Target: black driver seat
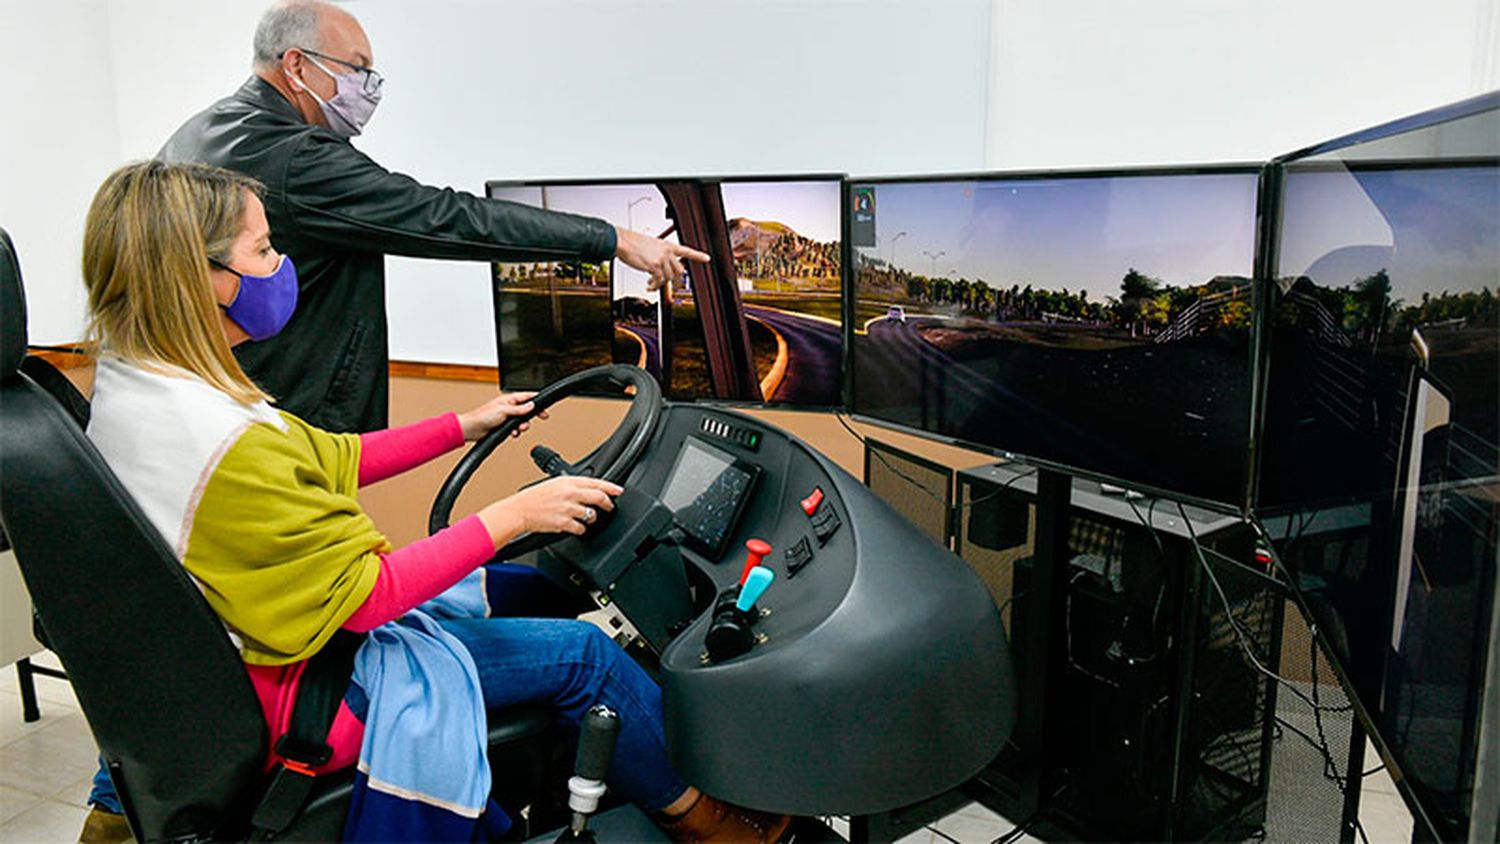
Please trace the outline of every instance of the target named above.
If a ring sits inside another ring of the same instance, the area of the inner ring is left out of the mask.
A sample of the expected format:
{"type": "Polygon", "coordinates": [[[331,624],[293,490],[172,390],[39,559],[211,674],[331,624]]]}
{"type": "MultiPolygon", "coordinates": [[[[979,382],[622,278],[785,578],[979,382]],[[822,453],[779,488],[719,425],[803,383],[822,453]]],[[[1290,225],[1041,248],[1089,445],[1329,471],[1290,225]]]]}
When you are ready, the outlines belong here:
{"type": "MultiPolygon", "coordinates": [[[[261,768],[269,740],[261,711],[240,659],[219,621],[165,543],[59,401],[19,369],[27,348],[25,301],[17,257],[9,235],[0,228],[0,502],[0,526],[11,541],[24,578],[51,645],[63,663],[125,807],[132,830],[139,841],[188,841],[244,838],[266,782],[261,768]]],[[[492,769],[499,745],[507,745],[507,765],[495,773],[532,780],[543,765],[533,757],[513,766],[509,750],[523,743],[530,749],[546,745],[554,715],[544,707],[525,707],[491,715],[490,744],[492,769]]],[[[280,837],[291,840],[338,840],[352,784],[352,770],[320,778],[299,816],[280,837]]]]}

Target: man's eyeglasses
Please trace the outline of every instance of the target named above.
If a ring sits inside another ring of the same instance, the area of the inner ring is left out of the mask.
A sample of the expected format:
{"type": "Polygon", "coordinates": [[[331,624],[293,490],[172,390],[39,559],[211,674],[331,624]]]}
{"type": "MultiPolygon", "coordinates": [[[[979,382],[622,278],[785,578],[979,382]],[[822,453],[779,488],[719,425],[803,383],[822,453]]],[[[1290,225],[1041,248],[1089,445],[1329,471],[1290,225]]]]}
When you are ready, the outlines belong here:
{"type": "Polygon", "coordinates": [[[297,48],[304,54],[331,61],[345,66],[363,74],[363,89],[365,93],[373,96],[380,93],[384,81],[383,76],[373,68],[354,63],[312,50],[304,48],[297,48]]]}

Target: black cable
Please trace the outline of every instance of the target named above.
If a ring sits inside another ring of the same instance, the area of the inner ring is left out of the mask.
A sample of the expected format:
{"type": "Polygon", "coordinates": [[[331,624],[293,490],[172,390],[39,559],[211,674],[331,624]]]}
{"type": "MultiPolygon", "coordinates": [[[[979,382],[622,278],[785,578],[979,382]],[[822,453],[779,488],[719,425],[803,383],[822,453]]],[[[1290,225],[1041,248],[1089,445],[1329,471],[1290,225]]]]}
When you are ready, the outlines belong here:
{"type": "Polygon", "coordinates": [[[1012,844],[1025,835],[1030,828],[1039,818],[1041,814],[1041,809],[1037,809],[1013,829],[992,840],[989,844],[1012,844]]]}
{"type": "Polygon", "coordinates": [[[1228,597],[1209,564],[1190,521],[1180,503],[1176,504],[1187,526],[1190,539],[1198,560],[1225,609],[1226,619],[1234,632],[1243,652],[1257,671],[1280,684],[1310,707],[1329,712],[1346,712],[1352,710],[1352,703],[1344,706],[1323,706],[1301,691],[1293,682],[1268,669],[1255,653],[1249,641],[1250,637],[1234,612],[1228,597]]]}
{"type": "Polygon", "coordinates": [[[1312,683],[1312,696],[1315,706],[1313,711],[1314,721],[1324,758],[1325,774],[1339,785],[1340,793],[1347,791],[1347,779],[1338,771],[1336,761],[1328,749],[1328,744],[1322,721],[1322,710],[1317,706],[1321,704],[1320,697],[1320,684],[1317,671],[1318,651],[1316,637],[1310,637],[1310,676],[1312,683]]]}
{"type": "Polygon", "coordinates": [[[1019,473],[1003,484],[997,489],[965,504],[955,506],[955,510],[960,512],[976,505],[990,500],[1002,494],[1017,482],[1025,478],[1033,476],[1039,471],[1038,467],[1030,467],[1027,471],[1019,473]]]}
{"type": "Polygon", "coordinates": [[[1362,772],[1361,777],[1362,778],[1368,777],[1385,769],[1385,764],[1381,763],[1375,767],[1366,771],[1362,772]]]}
{"type": "MultiPolygon", "coordinates": [[[[924,494],[947,506],[947,500],[926,487],[923,482],[903,472],[893,464],[877,449],[870,449],[868,439],[852,427],[843,415],[835,413],[835,417],[848,433],[868,449],[870,453],[895,475],[911,484],[924,494]]],[[[1030,467],[1028,471],[1022,472],[1013,477],[995,490],[964,504],[958,504],[953,507],[956,512],[961,512],[1000,495],[1018,481],[1037,473],[1038,467],[1030,467]]]]}
{"type": "Polygon", "coordinates": [[[1319,740],[1277,716],[1274,716],[1277,726],[1293,733],[1313,749],[1322,755],[1325,763],[1323,774],[1324,778],[1336,784],[1343,791],[1342,778],[1329,773],[1328,762],[1331,757],[1331,750],[1325,753],[1327,748],[1326,741],[1320,745],[1319,740]]]}
{"type": "MultiPolygon", "coordinates": [[[[1146,528],[1158,550],[1162,564],[1166,564],[1167,553],[1157,530],[1151,521],[1154,517],[1154,507],[1158,499],[1153,496],[1148,503],[1147,512],[1144,517],[1127,493],[1124,499],[1142,525],[1146,528]]],[[[1159,615],[1165,596],[1166,582],[1163,580],[1153,607],[1151,622],[1151,629],[1153,640],[1158,629],[1159,615]]]]}
{"type": "MultiPolygon", "coordinates": [[[[1145,526],[1158,549],[1162,559],[1165,560],[1166,554],[1165,547],[1153,525],[1141,513],[1127,492],[1124,499],[1139,521],[1145,526]]],[[[1147,509],[1154,507],[1155,499],[1153,498],[1147,509]]]]}
{"type": "MultiPolygon", "coordinates": [[[[1185,511],[1179,502],[1178,508],[1188,528],[1189,535],[1201,565],[1224,605],[1226,613],[1244,651],[1256,668],[1271,677],[1312,707],[1319,738],[1316,740],[1277,716],[1273,716],[1276,723],[1301,737],[1319,752],[1324,762],[1324,777],[1332,781],[1342,795],[1348,787],[1347,779],[1339,772],[1322,726],[1321,714],[1325,711],[1349,711],[1353,709],[1353,702],[1341,708],[1321,705],[1317,672],[1318,649],[1316,635],[1311,637],[1311,676],[1313,690],[1311,700],[1287,680],[1266,669],[1255,657],[1224,591],[1208,562],[1185,511]]],[[[1369,839],[1357,815],[1351,822],[1363,844],[1369,844],[1369,839]]]]}
{"type": "Polygon", "coordinates": [[[934,825],[925,825],[925,829],[926,829],[935,835],[954,844],[961,844],[963,843],[949,835],[936,828],[934,825]]]}
{"type": "Polygon", "coordinates": [[[1029,592],[1030,591],[1014,592],[1002,602],[998,609],[999,613],[1003,620],[1006,610],[1019,598],[1026,597],[1029,592]]]}

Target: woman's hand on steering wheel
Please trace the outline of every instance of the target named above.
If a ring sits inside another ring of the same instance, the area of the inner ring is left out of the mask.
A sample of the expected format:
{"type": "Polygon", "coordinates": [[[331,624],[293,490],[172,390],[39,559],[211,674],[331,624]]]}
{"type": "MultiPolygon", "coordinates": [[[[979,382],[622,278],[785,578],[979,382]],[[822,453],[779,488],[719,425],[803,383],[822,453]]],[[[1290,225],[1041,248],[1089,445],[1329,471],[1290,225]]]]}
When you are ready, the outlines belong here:
{"type": "Polygon", "coordinates": [[[610,482],[582,476],[560,476],[541,482],[485,507],[479,514],[497,548],[526,533],[564,533],[581,535],[599,518],[600,514],[614,509],[613,497],[623,493],[622,487],[610,482]]]}
{"type": "MultiPolygon", "coordinates": [[[[512,417],[523,416],[530,413],[534,407],[533,398],[536,392],[515,392],[502,394],[467,412],[457,414],[465,440],[469,442],[474,441],[512,417]]],[[[520,424],[510,436],[516,437],[529,428],[529,422],[520,424]]],[[[544,411],[537,416],[543,419],[547,418],[547,413],[544,411]]]]}

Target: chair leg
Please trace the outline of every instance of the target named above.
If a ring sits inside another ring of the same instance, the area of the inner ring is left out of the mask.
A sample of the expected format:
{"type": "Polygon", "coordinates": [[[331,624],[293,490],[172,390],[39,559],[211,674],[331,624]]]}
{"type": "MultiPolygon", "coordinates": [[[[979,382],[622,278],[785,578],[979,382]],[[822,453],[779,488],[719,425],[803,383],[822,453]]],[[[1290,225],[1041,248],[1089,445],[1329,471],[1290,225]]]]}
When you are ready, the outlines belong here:
{"type": "Polygon", "coordinates": [[[16,664],[22,701],[24,722],[34,722],[40,719],[40,714],[37,700],[34,677],[36,670],[30,661],[29,657],[22,657],[16,664]]]}
{"type": "Polygon", "coordinates": [[[33,723],[41,718],[36,694],[34,677],[39,675],[67,680],[68,676],[64,671],[44,666],[34,665],[28,656],[16,662],[23,707],[23,721],[33,723]]]}

